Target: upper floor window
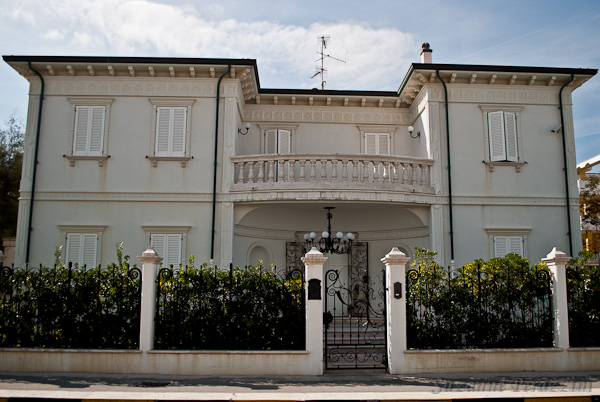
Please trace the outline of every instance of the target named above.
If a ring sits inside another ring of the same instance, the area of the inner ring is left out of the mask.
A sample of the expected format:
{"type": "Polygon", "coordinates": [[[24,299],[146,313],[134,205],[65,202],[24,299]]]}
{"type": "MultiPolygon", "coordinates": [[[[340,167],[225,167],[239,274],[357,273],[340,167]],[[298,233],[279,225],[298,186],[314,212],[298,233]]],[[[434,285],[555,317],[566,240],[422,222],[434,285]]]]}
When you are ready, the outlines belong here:
{"type": "Polygon", "coordinates": [[[183,107],[157,107],[156,125],[155,156],[185,156],[187,111],[187,108],[183,107]]]}
{"type": "Polygon", "coordinates": [[[525,164],[521,144],[520,113],[524,107],[508,105],[479,105],[483,112],[484,129],[485,155],[484,162],[491,172],[495,166],[514,166],[518,173],[524,164],[525,164]]]}
{"type": "Polygon", "coordinates": [[[390,155],[391,151],[391,146],[390,133],[365,133],[365,145],[364,149],[366,154],[383,155],[390,155]]]}
{"type": "Polygon", "coordinates": [[[106,110],[106,106],[76,106],[75,128],[74,133],[73,156],[101,156],[103,153],[103,146],[104,130],[106,110]]]}
{"type": "Polygon", "coordinates": [[[488,122],[489,150],[490,154],[490,161],[509,161],[516,162],[519,160],[518,155],[517,132],[516,123],[516,113],[504,111],[487,112],[488,122]]]}
{"type": "Polygon", "coordinates": [[[264,154],[287,154],[291,153],[291,140],[292,134],[291,130],[277,129],[272,129],[270,130],[266,130],[264,134],[265,138],[264,143],[264,154]]]}
{"type": "Polygon", "coordinates": [[[111,105],[113,98],[87,97],[83,98],[68,98],[72,105],[71,124],[71,140],[69,151],[65,154],[65,158],[69,159],[73,167],[76,160],[98,160],[100,167],[108,157],[107,152],[107,146],[109,127],[111,105]]]}
{"type": "Polygon", "coordinates": [[[190,152],[191,118],[192,106],[196,99],[176,98],[149,98],[153,107],[152,130],[152,135],[154,139],[151,153],[148,157],[156,167],[158,160],[173,160],[180,161],[184,168],[188,160],[191,159],[190,152]]]}

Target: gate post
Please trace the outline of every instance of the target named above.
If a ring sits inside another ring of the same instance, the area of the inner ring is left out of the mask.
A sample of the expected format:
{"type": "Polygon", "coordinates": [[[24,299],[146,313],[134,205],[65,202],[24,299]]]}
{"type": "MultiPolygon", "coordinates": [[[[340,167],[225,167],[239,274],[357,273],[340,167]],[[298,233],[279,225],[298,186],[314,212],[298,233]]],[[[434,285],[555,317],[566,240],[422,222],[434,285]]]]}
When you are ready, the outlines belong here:
{"type": "Polygon", "coordinates": [[[314,247],[301,259],[305,265],[305,301],[306,335],[306,350],[310,353],[309,357],[310,373],[306,374],[319,375],[323,375],[323,303],[324,291],[322,283],[323,279],[323,265],[328,259],[314,247]]]}
{"type": "Polygon", "coordinates": [[[551,273],[552,288],[552,306],[554,317],[554,325],[553,329],[554,341],[554,346],[565,350],[569,348],[569,333],[567,288],[566,267],[571,258],[567,256],[564,252],[557,250],[555,246],[552,251],[542,260],[548,267],[551,273]]]}
{"type": "Polygon", "coordinates": [[[406,287],[405,278],[406,264],[410,259],[395,246],[381,261],[385,264],[386,270],[386,309],[387,345],[388,373],[395,374],[401,373],[404,368],[404,352],[407,348],[406,321],[406,303],[405,299],[406,287]]]}
{"type": "Polygon", "coordinates": [[[140,330],[139,349],[143,351],[148,351],[153,349],[154,345],[154,324],[156,305],[156,278],[157,266],[163,259],[156,252],[151,245],[142,254],[142,256],[136,257],[142,262],[141,289],[140,330]]]}

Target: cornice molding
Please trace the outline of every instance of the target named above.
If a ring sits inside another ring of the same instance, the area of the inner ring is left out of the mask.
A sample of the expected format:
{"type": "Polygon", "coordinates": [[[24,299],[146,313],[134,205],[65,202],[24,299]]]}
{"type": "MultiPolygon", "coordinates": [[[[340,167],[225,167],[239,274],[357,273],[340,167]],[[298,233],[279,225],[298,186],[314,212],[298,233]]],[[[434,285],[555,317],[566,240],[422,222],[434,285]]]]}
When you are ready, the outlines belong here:
{"type": "MultiPolygon", "coordinates": [[[[376,231],[362,231],[358,234],[360,241],[394,240],[424,237],[428,237],[430,232],[428,227],[422,227],[420,228],[400,229],[376,231]]],[[[259,228],[239,225],[235,225],[234,231],[234,235],[254,238],[283,239],[301,239],[301,233],[295,231],[259,228]]]]}
{"type": "Polygon", "coordinates": [[[357,108],[329,107],[309,107],[277,106],[267,105],[263,106],[257,105],[246,105],[244,112],[244,120],[248,121],[265,122],[298,122],[325,123],[370,124],[378,124],[401,125],[410,123],[410,114],[409,110],[391,109],[388,111],[383,111],[378,108],[372,108],[372,110],[357,108]]]}
{"type": "MultiPolygon", "coordinates": [[[[162,96],[175,97],[194,97],[198,98],[205,97],[211,98],[216,96],[216,82],[212,79],[202,79],[182,78],[175,80],[167,78],[139,78],[117,77],[100,77],[89,79],[78,78],[77,80],[67,77],[59,77],[53,79],[49,79],[45,86],[45,95],[52,96],[129,96],[152,97],[162,96]]],[[[235,97],[239,95],[238,91],[240,87],[238,81],[224,82],[221,97],[235,97]]],[[[40,90],[40,83],[32,82],[29,94],[38,94],[40,90]]]]}

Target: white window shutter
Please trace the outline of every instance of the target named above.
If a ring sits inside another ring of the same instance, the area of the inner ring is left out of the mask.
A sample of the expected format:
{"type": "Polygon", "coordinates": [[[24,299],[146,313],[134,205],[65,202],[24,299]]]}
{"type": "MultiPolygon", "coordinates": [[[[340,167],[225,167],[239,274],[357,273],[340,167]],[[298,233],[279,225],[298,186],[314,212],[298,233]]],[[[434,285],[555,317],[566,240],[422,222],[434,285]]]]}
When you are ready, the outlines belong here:
{"type": "Polygon", "coordinates": [[[72,262],[74,266],[75,264],[80,265],[80,255],[82,240],[82,235],[79,233],[67,233],[66,255],[66,259],[65,263],[67,264],[70,262],[72,262]]]}
{"type": "Polygon", "coordinates": [[[167,247],[166,258],[168,266],[173,265],[173,267],[178,268],[181,263],[182,234],[167,234],[167,247]]]}
{"type": "Polygon", "coordinates": [[[390,147],[391,149],[390,142],[390,135],[387,133],[381,133],[378,137],[378,141],[376,153],[380,155],[390,155],[390,147]]]}
{"type": "Polygon", "coordinates": [[[523,249],[523,237],[521,236],[512,236],[508,237],[508,253],[515,253],[521,255],[523,255],[524,250],[523,249]]]}
{"type": "Polygon", "coordinates": [[[171,121],[171,112],[170,108],[159,107],[157,108],[156,131],[156,137],[155,152],[156,156],[169,156],[170,131],[171,121]]]}
{"type": "Polygon", "coordinates": [[[502,111],[488,112],[488,129],[490,153],[490,161],[506,161],[506,145],[504,129],[504,120],[502,111]]]}
{"type": "Polygon", "coordinates": [[[103,148],[104,125],[105,123],[105,106],[95,106],[91,108],[91,116],[89,128],[89,144],[88,155],[93,156],[102,156],[103,148]]]}
{"type": "Polygon", "coordinates": [[[494,256],[497,257],[502,257],[506,256],[509,252],[509,246],[508,237],[506,236],[494,236],[494,256]]]}
{"type": "Polygon", "coordinates": [[[82,239],[81,256],[80,265],[86,265],[88,269],[96,267],[97,258],[97,254],[98,234],[94,233],[82,233],[82,239]]]}
{"type": "Polygon", "coordinates": [[[504,112],[504,123],[506,142],[506,160],[511,161],[518,162],[517,136],[516,125],[516,114],[511,112],[504,112]]]}
{"type": "Polygon", "coordinates": [[[278,130],[278,153],[281,154],[290,154],[291,152],[291,131],[289,130],[278,130]]]}
{"type": "Polygon", "coordinates": [[[266,130],[265,133],[265,154],[276,154],[277,152],[277,131],[279,130],[266,130]]]}
{"type": "Polygon", "coordinates": [[[164,234],[151,234],[150,240],[150,244],[154,249],[158,256],[163,258],[163,266],[166,266],[166,261],[165,263],[166,258],[165,254],[166,246],[166,235],[164,234]]]}
{"type": "Polygon", "coordinates": [[[365,133],[365,154],[369,154],[372,155],[377,154],[377,134],[375,133],[365,133]]]}
{"type": "Polygon", "coordinates": [[[88,128],[90,117],[90,106],[76,106],[75,126],[74,135],[73,151],[73,155],[78,156],[85,156],[88,148],[88,128]]]}
{"type": "Polygon", "coordinates": [[[187,108],[183,107],[172,108],[172,120],[171,151],[170,156],[185,156],[185,147],[186,125],[186,116],[187,108]]]}

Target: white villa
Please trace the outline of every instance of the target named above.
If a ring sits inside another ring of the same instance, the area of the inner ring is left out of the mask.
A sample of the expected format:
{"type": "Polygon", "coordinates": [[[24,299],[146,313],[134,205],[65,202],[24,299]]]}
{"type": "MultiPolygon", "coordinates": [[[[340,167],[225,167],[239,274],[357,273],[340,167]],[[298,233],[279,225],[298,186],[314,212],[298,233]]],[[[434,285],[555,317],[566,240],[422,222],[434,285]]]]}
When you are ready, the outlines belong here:
{"type": "Polygon", "coordinates": [[[598,72],[593,69],[443,64],[433,63],[428,44],[423,46],[421,63],[412,63],[404,76],[398,71],[398,90],[384,91],[261,89],[256,59],[20,56],[4,56],[5,61],[31,83],[15,259],[15,266],[53,264],[56,246],[64,245],[63,261],[92,265],[115,262],[115,243],[124,241],[126,254],[135,256],[152,243],[166,265],[185,263],[192,253],[198,263],[212,260],[216,266],[256,264],[258,260],[281,267],[297,267],[304,252],[304,233],[316,232],[316,241],[327,228],[327,207],[332,207],[331,233],[353,233],[352,253],[329,256],[329,267],[360,263],[377,270],[382,268],[381,258],[395,246],[411,257],[416,246],[437,251],[440,264],[457,266],[478,258],[488,259],[515,251],[536,262],[555,247],[573,256],[581,249],[581,241],[571,93],[598,72]]]}

